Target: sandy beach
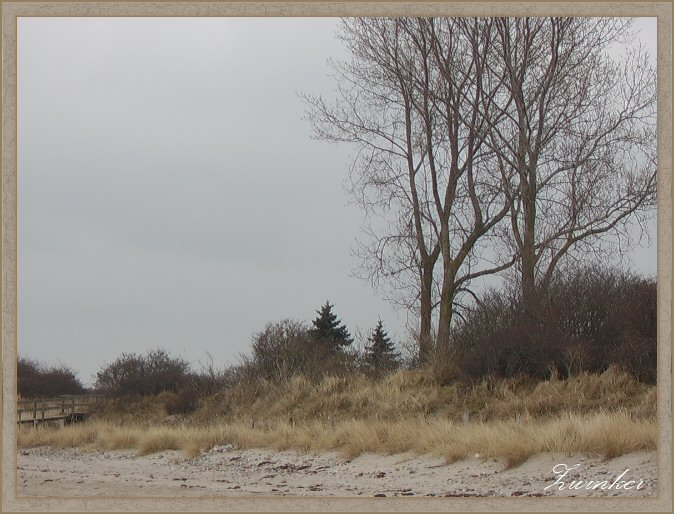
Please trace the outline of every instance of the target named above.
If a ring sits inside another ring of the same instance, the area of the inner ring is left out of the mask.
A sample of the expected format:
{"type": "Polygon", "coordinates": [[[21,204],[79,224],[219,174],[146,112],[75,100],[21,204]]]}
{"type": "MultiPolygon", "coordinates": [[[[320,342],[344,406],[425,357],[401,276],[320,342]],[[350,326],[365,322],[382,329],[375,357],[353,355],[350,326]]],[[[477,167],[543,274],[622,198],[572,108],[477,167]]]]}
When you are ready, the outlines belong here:
{"type": "Polygon", "coordinates": [[[18,496],[90,497],[107,496],[302,496],[372,497],[377,496],[448,496],[463,497],[486,496],[653,496],[657,493],[657,460],[655,451],[634,453],[609,460],[579,455],[545,454],[532,457],[517,468],[507,469],[497,460],[483,460],[478,456],[450,464],[439,458],[406,454],[388,456],[365,454],[351,460],[345,459],[336,453],[308,454],[262,450],[239,450],[229,445],[216,447],[190,460],[180,451],[167,451],[139,457],[134,451],[84,451],[74,448],[61,449],[42,447],[18,450],[18,496]],[[569,483],[575,480],[607,481],[610,486],[617,480],[619,485],[632,480],[631,488],[568,489],[569,483]],[[569,468],[578,465],[560,480],[552,468],[563,464],[569,468]]]}

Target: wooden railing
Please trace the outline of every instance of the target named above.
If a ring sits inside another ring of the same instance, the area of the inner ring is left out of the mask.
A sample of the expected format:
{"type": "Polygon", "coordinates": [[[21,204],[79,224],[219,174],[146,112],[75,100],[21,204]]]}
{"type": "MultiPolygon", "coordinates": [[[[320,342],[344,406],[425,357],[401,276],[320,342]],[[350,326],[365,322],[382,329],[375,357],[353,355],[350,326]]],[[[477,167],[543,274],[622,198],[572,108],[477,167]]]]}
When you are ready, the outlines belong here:
{"type": "Polygon", "coordinates": [[[35,425],[45,422],[59,422],[63,425],[70,422],[83,420],[89,412],[92,405],[99,398],[95,396],[73,395],[65,395],[54,398],[44,399],[19,399],[17,403],[17,424],[32,423],[35,425]]]}

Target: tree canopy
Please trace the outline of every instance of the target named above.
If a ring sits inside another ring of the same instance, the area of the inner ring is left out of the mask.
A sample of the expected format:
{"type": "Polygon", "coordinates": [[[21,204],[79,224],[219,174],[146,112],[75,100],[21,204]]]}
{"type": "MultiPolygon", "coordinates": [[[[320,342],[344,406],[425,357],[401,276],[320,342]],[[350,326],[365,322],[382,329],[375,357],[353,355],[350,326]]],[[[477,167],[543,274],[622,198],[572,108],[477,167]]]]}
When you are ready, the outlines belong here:
{"type": "Polygon", "coordinates": [[[383,323],[380,319],[368,340],[369,345],[365,349],[365,361],[369,368],[377,374],[390,371],[394,369],[398,366],[398,355],[390,338],[383,327],[383,323]]]}
{"type": "Polygon", "coordinates": [[[312,321],[313,328],[308,331],[311,338],[319,342],[326,344],[333,349],[338,349],[345,346],[349,346],[353,341],[352,337],[346,327],[332,311],[333,305],[328,301],[317,311],[318,317],[312,321]]]}

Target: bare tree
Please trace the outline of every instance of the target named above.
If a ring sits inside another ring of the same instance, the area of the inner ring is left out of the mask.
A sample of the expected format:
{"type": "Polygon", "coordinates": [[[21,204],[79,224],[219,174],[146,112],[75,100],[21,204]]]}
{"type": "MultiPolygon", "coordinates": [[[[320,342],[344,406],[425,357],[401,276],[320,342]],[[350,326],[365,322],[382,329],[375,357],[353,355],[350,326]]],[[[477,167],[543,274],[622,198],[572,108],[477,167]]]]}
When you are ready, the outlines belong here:
{"type": "Polygon", "coordinates": [[[419,349],[422,362],[431,358],[433,313],[437,309],[437,343],[441,349],[448,347],[450,323],[460,295],[474,278],[505,269],[516,260],[513,255],[501,256],[484,252],[485,238],[494,236],[498,224],[510,211],[510,199],[503,193],[511,172],[483,141],[490,124],[497,123],[501,114],[493,109],[491,100],[506,78],[497,79],[492,67],[493,22],[458,19],[358,19],[343,20],[340,36],[351,53],[352,61],[332,63],[338,82],[338,99],[330,105],[321,98],[308,97],[309,113],[317,138],[333,141],[355,143],[359,149],[352,167],[352,193],[369,214],[386,215],[388,223],[369,232],[369,242],[360,246],[369,276],[374,282],[385,281],[397,292],[413,292],[405,300],[419,309],[419,349]]]}
{"type": "Polygon", "coordinates": [[[539,294],[547,289],[555,271],[564,260],[606,250],[612,241],[623,244],[629,240],[631,221],[642,227],[647,213],[655,204],[656,182],[656,75],[640,50],[631,50],[620,60],[611,59],[607,51],[612,44],[627,41],[630,20],[615,18],[501,18],[494,21],[498,34],[495,50],[498,57],[493,63],[497,75],[504,75],[508,95],[500,97],[500,117],[490,124],[489,141],[499,160],[516,171],[516,179],[508,192],[512,199],[510,240],[521,256],[520,269],[522,294],[526,305],[534,310],[539,294]]]}
{"type": "Polygon", "coordinates": [[[606,53],[611,44],[627,40],[629,21],[620,19],[546,18],[368,19],[344,19],[340,34],[353,59],[332,64],[338,83],[338,98],[334,104],[308,96],[310,120],[319,139],[357,144],[358,152],[352,167],[351,193],[373,220],[359,249],[365,265],[365,275],[376,284],[385,283],[396,300],[419,313],[419,344],[422,363],[431,357],[433,324],[437,320],[437,345],[447,349],[451,323],[460,306],[462,294],[470,292],[470,281],[480,276],[501,272],[518,262],[523,298],[532,310],[540,293],[545,291],[559,266],[590,251],[602,252],[614,241],[627,242],[632,221],[642,224],[655,201],[655,74],[640,51],[629,52],[619,63],[606,53]]]}

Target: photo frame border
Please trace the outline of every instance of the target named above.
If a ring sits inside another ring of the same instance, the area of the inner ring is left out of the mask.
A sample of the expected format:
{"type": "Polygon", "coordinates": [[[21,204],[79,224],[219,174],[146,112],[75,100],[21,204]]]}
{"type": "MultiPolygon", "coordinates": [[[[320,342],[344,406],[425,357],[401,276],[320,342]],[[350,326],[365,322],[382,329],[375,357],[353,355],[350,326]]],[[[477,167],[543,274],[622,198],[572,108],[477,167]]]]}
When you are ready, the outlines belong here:
{"type": "Polygon", "coordinates": [[[671,330],[672,308],[671,295],[672,287],[672,185],[671,174],[672,152],[672,55],[672,4],[664,2],[634,3],[602,2],[475,2],[471,3],[427,2],[140,2],[12,2],[3,1],[0,6],[2,27],[1,49],[2,61],[1,208],[2,244],[1,272],[2,280],[2,511],[364,511],[637,511],[670,511],[672,507],[672,391],[671,330]],[[658,367],[657,400],[659,436],[658,445],[658,480],[656,497],[525,498],[492,497],[460,498],[420,497],[414,498],[302,497],[20,497],[17,493],[16,403],[17,319],[17,43],[18,19],[22,17],[210,17],[218,16],[313,17],[393,16],[551,16],[592,16],[657,17],[658,41],[658,179],[657,246],[658,274],[658,367]]]}

